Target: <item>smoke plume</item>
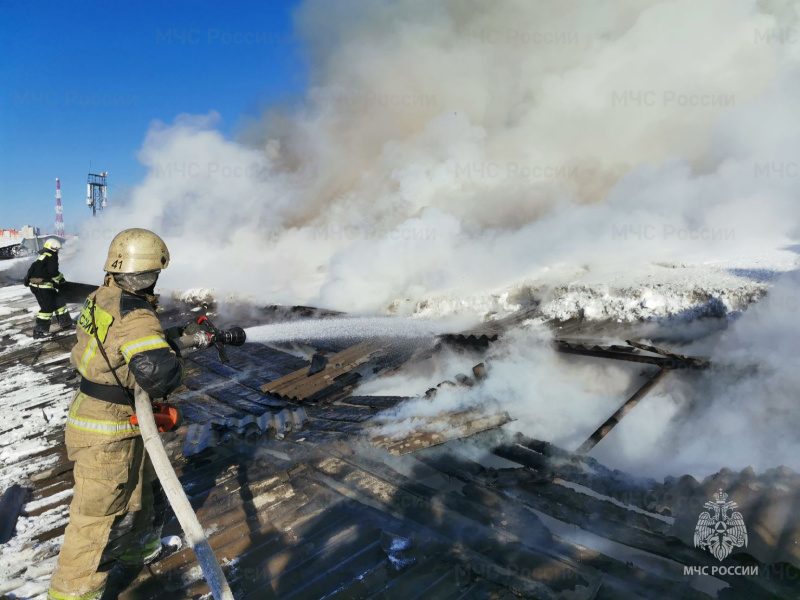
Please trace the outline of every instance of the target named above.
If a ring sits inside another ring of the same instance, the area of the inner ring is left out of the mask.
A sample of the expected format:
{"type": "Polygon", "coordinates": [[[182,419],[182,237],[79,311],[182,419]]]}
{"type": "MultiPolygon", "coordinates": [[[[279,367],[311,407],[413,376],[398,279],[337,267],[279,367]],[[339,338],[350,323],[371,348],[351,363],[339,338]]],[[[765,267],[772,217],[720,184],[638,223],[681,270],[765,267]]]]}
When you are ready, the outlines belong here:
{"type": "Polygon", "coordinates": [[[87,225],[73,269],[84,280],[97,280],[108,241],[121,227],[140,226],[157,230],[170,244],[174,262],[160,282],[166,288],[211,287],[282,303],[302,303],[366,314],[397,306],[409,310],[424,297],[459,297],[535,279],[555,265],[620,267],[685,257],[716,258],[777,247],[796,232],[798,177],[784,176],[797,167],[797,49],[780,34],[794,25],[796,3],[713,0],[704,3],[639,1],[485,2],[459,0],[341,1],[308,0],[297,13],[296,27],[308,50],[312,84],[302,102],[269,110],[258,123],[248,123],[238,140],[226,139],[215,127],[217,115],[179,116],[172,124],[154,123],[137,157],[149,172],[125,203],[87,225]]]}

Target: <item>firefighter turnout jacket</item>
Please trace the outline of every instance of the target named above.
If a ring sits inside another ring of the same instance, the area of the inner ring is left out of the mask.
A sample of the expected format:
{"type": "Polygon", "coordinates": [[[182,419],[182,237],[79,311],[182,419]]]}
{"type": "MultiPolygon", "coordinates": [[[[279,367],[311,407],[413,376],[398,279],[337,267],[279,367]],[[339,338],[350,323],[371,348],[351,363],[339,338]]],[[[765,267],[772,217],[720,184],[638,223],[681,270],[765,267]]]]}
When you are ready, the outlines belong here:
{"type": "Polygon", "coordinates": [[[72,351],[71,361],[83,377],[79,393],[72,404],[67,420],[67,441],[73,445],[89,445],[98,443],[98,435],[108,441],[139,435],[139,428],[129,422],[133,412],[134,387],[136,383],[155,400],[163,398],[180,385],[184,376],[183,362],[170,347],[154,308],[147,299],[124,290],[117,285],[112,276],[108,275],[103,286],[87,298],[77,323],[77,342],[72,351]]]}
{"type": "Polygon", "coordinates": [[[58,252],[45,248],[39,255],[36,261],[32,262],[24,281],[25,285],[42,289],[57,289],[60,284],[64,282],[64,277],[60,272],[59,267],[58,252]]]}

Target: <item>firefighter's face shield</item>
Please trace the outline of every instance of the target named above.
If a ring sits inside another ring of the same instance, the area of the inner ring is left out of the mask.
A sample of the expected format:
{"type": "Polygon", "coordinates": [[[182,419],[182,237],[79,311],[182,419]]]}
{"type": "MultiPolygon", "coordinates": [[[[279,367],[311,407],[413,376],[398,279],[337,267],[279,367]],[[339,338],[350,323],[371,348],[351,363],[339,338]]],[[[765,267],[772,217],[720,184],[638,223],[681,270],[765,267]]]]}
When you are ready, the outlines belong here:
{"type": "Polygon", "coordinates": [[[113,274],[114,279],[117,284],[124,289],[140,294],[152,294],[161,271],[159,270],[131,273],[119,273],[113,274]]]}

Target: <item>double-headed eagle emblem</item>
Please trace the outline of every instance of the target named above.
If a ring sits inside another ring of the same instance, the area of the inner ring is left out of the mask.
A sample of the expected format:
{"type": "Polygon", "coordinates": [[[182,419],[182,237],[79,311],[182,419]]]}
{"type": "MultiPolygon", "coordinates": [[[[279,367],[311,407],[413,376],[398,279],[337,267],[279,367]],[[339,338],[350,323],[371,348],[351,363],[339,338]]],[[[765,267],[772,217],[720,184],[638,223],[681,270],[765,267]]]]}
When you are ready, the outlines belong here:
{"type": "Polygon", "coordinates": [[[707,549],[720,561],[727,557],[735,547],[746,547],[749,540],[741,512],[733,512],[728,516],[729,512],[738,507],[737,503],[727,501],[728,496],[721,488],[715,496],[716,502],[705,502],[704,507],[711,510],[700,514],[695,530],[694,539],[694,546],[707,549]]]}

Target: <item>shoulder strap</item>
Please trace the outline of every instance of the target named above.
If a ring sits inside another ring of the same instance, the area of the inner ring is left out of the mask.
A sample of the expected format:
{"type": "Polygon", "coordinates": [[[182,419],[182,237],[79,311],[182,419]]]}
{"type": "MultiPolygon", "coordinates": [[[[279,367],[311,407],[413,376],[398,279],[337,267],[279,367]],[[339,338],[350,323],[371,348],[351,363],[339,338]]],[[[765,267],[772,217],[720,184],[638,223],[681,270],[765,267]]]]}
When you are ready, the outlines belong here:
{"type": "Polygon", "coordinates": [[[135,401],[129,390],[123,385],[116,372],[116,369],[112,366],[102,343],[99,338],[95,318],[95,312],[96,300],[93,296],[90,311],[92,322],[92,332],[100,352],[111,372],[117,384],[123,391],[135,413],[135,401]]]}

